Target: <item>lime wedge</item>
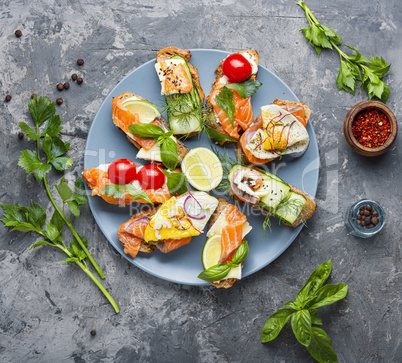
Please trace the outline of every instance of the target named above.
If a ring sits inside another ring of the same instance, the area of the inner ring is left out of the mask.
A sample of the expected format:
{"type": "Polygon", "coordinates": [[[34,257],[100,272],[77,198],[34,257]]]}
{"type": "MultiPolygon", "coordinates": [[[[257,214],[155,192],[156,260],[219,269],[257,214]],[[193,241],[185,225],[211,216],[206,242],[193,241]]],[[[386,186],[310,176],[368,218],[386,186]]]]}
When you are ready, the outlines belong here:
{"type": "Polygon", "coordinates": [[[214,152],[207,148],[203,147],[199,147],[190,150],[184,158],[181,165],[183,173],[185,174],[190,184],[195,188],[201,191],[210,191],[218,186],[222,179],[223,175],[223,170],[219,159],[214,152]]]}
{"type": "Polygon", "coordinates": [[[149,123],[153,121],[156,117],[160,116],[160,113],[158,109],[152,104],[146,101],[141,100],[137,100],[129,99],[122,103],[128,110],[139,115],[139,118],[141,123],[149,123]]]}
{"type": "Polygon", "coordinates": [[[221,252],[221,235],[215,235],[211,237],[210,237],[205,244],[202,254],[202,262],[205,269],[207,269],[212,266],[217,264],[220,258],[221,252]]]}

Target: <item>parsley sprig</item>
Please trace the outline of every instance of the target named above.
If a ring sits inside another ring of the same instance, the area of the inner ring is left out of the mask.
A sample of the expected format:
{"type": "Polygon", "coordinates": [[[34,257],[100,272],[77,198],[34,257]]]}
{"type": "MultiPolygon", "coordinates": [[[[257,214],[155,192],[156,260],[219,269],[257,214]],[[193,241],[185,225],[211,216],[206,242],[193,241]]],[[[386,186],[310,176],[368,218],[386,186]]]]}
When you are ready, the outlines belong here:
{"type": "Polygon", "coordinates": [[[47,218],[46,210],[31,200],[30,208],[17,204],[7,204],[1,203],[3,210],[3,216],[1,220],[5,226],[23,232],[34,232],[43,237],[30,248],[35,248],[46,245],[58,248],[68,257],[63,262],[76,263],[95,283],[113,306],[116,312],[119,312],[119,307],[110,295],[88,268],[85,258],[88,258],[100,277],[104,279],[104,275],[87,249],[87,240],[77,233],[72,224],[72,218],[80,216],[80,206],[87,203],[88,199],[85,193],[84,179],[78,178],[75,182],[75,192],[70,188],[63,178],[55,187],[62,202],[61,208],[57,205],[49,187],[46,177],[52,169],[63,171],[69,168],[73,163],[70,158],[63,156],[70,150],[70,144],[63,142],[59,136],[62,129],[60,117],[55,114],[55,104],[46,97],[35,98],[30,101],[28,106],[31,112],[35,126],[33,130],[25,121],[19,124],[22,130],[26,133],[26,137],[36,141],[36,150],[25,150],[21,152],[18,165],[30,174],[34,174],[37,181],[42,182],[54,209],[52,216],[45,229],[43,227],[47,218]],[[68,248],[64,242],[62,235],[64,224],[72,231],[73,238],[68,248]],[[46,161],[42,161],[41,148],[46,157],[46,161]],[[40,132],[40,126],[47,121],[44,128],[40,132]],[[69,212],[64,209],[67,205],[69,212]]]}
{"type": "Polygon", "coordinates": [[[336,83],[339,90],[344,90],[354,95],[358,81],[360,85],[369,96],[369,98],[376,97],[385,103],[390,93],[389,86],[381,80],[389,70],[391,66],[382,58],[370,56],[370,61],[359,53],[354,47],[344,44],[341,37],[331,29],[319,23],[310,10],[302,0],[296,2],[305,12],[310,27],[305,29],[301,29],[309,43],[314,46],[319,56],[323,48],[336,49],[340,56],[340,67],[336,83]],[[353,55],[349,56],[339,49],[342,44],[356,53],[353,55]]]}

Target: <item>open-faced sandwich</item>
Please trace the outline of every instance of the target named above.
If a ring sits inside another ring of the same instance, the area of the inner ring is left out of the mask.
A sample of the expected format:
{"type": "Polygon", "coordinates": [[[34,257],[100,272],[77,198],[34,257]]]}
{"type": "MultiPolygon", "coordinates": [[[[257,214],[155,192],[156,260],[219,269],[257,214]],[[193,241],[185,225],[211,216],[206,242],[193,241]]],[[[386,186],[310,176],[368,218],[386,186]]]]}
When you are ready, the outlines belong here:
{"type": "MultiPolygon", "coordinates": [[[[128,140],[134,144],[140,150],[137,154],[137,158],[155,162],[163,162],[161,151],[161,143],[157,139],[159,135],[155,134],[155,138],[149,138],[146,132],[151,128],[160,127],[160,134],[165,134],[170,131],[169,124],[154,105],[145,99],[139,96],[129,92],[124,92],[119,96],[113,98],[112,109],[113,122],[117,126],[127,135],[128,140]],[[140,130],[139,133],[130,131],[133,125],[138,125],[140,124],[144,125],[144,130],[140,130]],[[145,125],[153,125],[148,127],[145,125]],[[146,138],[141,138],[141,136],[146,138]]],[[[187,153],[188,149],[182,141],[171,135],[170,139],[177,145],[178,159],[177,165],[179,165],[184,157],[187,153]]]]}
{"type": "Polygon", "coordinates": [[[284,224],[295,227],[309,219],[314,213],[316,209],[316,203],[309,195],[295,187],[288,184],[275,175],[257,168],[253,168],[240,165],[234,165],[229,173],[228,178],[230,185],[230,194],[242,201],[246,202],[268,214],[280,219],[284,224]]]}
{"type": "Polygon", "coordinates": [[[139,252],[153,252],[156,247],[165,254],[191,242],[192,237],[200,235],[218,205],[217,199],[204,192],[192,192],[171,198],[160,206],[151,208],[146,211],[137,213],[129,220],[123,224],[118,229],[118,237],[124,247],[124,252],[135,258],[139,252]]]}
{"type": "Polygon", "coordinates": [[[82,175],[88,186],[92,191],[92,195],[98,195],[107,202],[113,204],[129,205],[134,202],[147,203],[163,203],[171,197],[167,184],[167,178],[158,165],[154,164],[144,165],[135,163],[126,159],[120,159],[111,163],[99,165],[98,167],[84,170],[82,175]]]}
{"type": "Polygon", "coordinates": [[[226,199],[219,198],[219,204],[212,216],[209,223],[209,229],[207,233],[208,238],[203,251],[202,261],[205,269],[198,277],[209,282],[213,285],[219,288],[228,288],[232,286],[237,279],[241,279],[241,275],[243,263],[248,254],[248,244],[244,237],[250,232],[252,228],[248,222],[245,215],[239,211],[237,207],[227,202],[226,199]]]}
{"type": "Polygon", "coordinates": [[[207,126],[220,133],[229,136],[226,138],[216,139],[221,144],[228,141],[234,142],[240,138],[239,132],[243,130],[247,130],[254,120],[251,104],[251,96],[262,84],[256,80],[258,70],[259,58],[258,53],[254,50],[244,50],[230,55],[219,63],[219,65],[215,71],[217,75],[206,101],[207,110],[209,111],[209,116],[206,121],[207,126]]]}
{"type": "Polygon", "coordinates": [[[302,156],[307,150],[309,143],[309,137],[306,126],[311,114],[310,108],[301,102],[285,101],[276,99],[274,103],[261,107],[261,114],[249,128],[244,133],[241,137],[238,143],[236,152],[238,157],[242,157],[243,161],[247,164],[264,164],[284,155],[288,155],[296,158],[302,156]]]}
{"type": "Polygon", "coordinates": [[[184,50],[174,47],[167,47],[158,51],[156,59],[155,69],[161,84],[161,94],[165,96],[169,125],[174,135],[185,135],[189,137],[196,135],[202,130],[202,107],[205,97],[199,81],[198,70],[189,61],[191,54],[189,50],[184,50]]]}

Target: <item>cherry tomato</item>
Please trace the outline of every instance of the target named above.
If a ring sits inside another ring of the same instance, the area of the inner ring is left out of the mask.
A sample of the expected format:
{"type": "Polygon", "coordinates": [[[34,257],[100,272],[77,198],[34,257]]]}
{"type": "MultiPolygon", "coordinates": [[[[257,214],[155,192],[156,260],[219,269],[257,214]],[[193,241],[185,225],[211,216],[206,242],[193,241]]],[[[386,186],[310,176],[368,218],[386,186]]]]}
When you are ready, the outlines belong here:
{"type": "Polygon", "coordinates": [[[152,164],[144,166],[140,169],[137,175],[137,179],[143,189],[153,189],[155,190],[160,188],[164,185],[166,181],[166,177],[156,164],[152,164]]]}
{"type": "Polygon", "coordinates": [[[228,56],[225,60],[222,66],[222,70],[224,74],[229,80],[229,82],[234,83],[241,82],[245,80],[251,75],[252,71],[252,66],[243,55],[236,53],[228,56]]]}
{"type": "Polygon", "coordinates": [[[127,159],[118,159],[113,162],[109,165],[108,172],[108,177],[113,184],[124,185],[129,183],[136,179],[137,175],[136,166],[133,162],[127,159]]]}

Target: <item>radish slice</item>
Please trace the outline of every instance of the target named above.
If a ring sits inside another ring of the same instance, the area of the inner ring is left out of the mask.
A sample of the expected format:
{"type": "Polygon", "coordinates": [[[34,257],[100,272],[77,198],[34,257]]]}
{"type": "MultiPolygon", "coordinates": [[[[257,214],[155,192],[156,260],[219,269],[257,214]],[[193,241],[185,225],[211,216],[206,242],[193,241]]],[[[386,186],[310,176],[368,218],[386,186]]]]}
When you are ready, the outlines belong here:
{"type": "Polygon", "coordinates": [[[288,153],[285,155],[296,159],[297,158],[299,158],[305,154],[308,149],[309,145],[310,142],[308,142],[303,150],[301,151],[289,153],[288,153]]]}
{"type": "Polygon", "coordinates": [[[204,212],[203,214],[203,209],[201,205],[193,195],[189,192],[190,195],[186,198],[184,203],[183,206],[184,210],[190,218],[196,219],[197,220],[201,220],[206,218],[206,216],[204,212]]]}
{"type": "Polygon", "coordinates": [[[246,143],[248,144],[253,136],[254,136],[257,131],[257,130],[253,131],[250,131],[247,136],[246,139],[246,143]]]}

